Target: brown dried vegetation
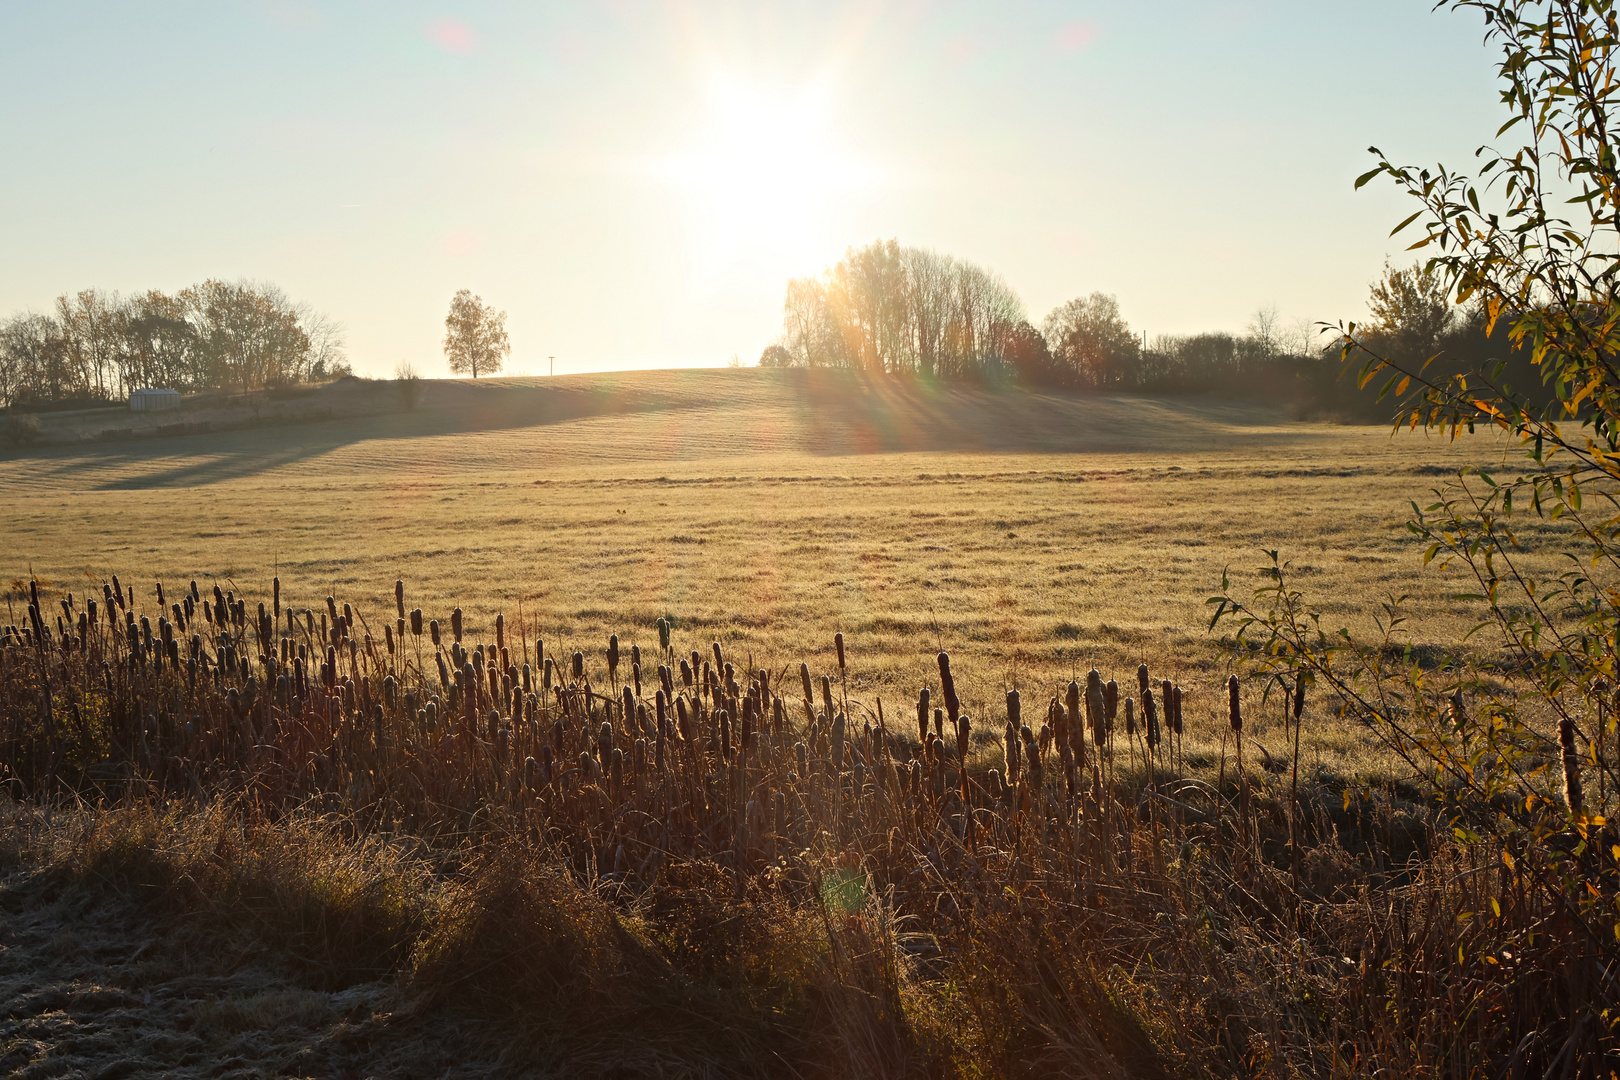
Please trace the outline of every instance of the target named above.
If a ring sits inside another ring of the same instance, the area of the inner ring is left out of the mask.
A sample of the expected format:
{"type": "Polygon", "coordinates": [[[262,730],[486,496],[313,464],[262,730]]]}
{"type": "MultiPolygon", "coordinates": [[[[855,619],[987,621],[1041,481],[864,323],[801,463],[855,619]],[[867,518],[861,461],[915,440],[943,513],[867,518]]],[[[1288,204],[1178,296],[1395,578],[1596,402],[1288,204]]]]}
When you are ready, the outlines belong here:
{"type": "MultiPolygon", "coordinates": [[[[1182,688],[1153,680],[1148,669],[1012,691],[996,714],[968,716],[945,653],[912,708],[849,696],[859,639],[768,662],[681,637],[671,626],[560,655],[524,621],[495,617],[492,635],[471,635],[459,608],[445,621],[418,617],[401,582],[385,618],[331,597],[307,610],[216,591],[154,592],[150,610],[116,578],[93,598],[30,592],[27,621],[0,637],[0,755],[11,800],[3,831],[6,908],[76,926],[97,904],[157,943],[169,977],[229,979],[253,969],[252,991],[187,1002],[212,1018],[190,1053],[213,1061],[236,1034],[279,1017],[305,1034],[265,1052],[266,1071],[438,1075],[445,1067],[575,1075],[1366,1075],[1586,1068],[1609,1043],[1595,1016],[1614,996],[1551,891],[1450,841],[1436,812],[1395,792],[1341,810],[1314,791],[1294,803],[1281,773],[1221,756],[1216,785],[1186,774],[1182,688]]],[[[49,1071],[64,1064],[61,1039],[27,1037],[48,1016],[17,971],[0,968],[12,1001],[6,1068],[49,1071]]],[[[105,968],[109,994],[139,995],[142,975],[105,968]]],[[[1613,867],[1594,854],[1583,863],[1592,888],[1612,888],[1613,867]]],[[[1246,701],[1234,683],[1232,745],[1246,701]]]]}

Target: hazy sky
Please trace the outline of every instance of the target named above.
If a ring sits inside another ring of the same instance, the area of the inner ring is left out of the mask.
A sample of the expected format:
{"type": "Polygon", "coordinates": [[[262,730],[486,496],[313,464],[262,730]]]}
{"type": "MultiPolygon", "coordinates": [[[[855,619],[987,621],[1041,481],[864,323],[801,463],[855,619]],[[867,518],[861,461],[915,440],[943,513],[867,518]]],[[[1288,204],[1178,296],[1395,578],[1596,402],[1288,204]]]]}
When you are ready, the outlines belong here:
{"type": "Polygon", "coordinates": [[[1429,0],[1103,3],[1048,0],[836,2],[318,3],[309,0],[107,3],[0,0],[0,313],[47,306],[63,290],[175,288],[209,277],[267,279],[343,321],[357,372],[388,375],[401,360],[442,375],[441,327],[451,294],[466,286],[509,313],[513,372],[573,371],[751,362],[779,330],[785,280],[826,268],[848,247],[890,237],[972,260],[1000,273],[1024,299],[1033,322],[1073,295],[1110,291],[1139,332],[1239,331],[1257,306],[1274,305],[1286,319],[1356,317],[1386,255],[1404,260],[1388,229],[1409,211],[1387,187],[1351,188],[1373,142],[1404,160],[1464,165],[1500,123],[1492,65],[1475,16],[1430,11],[1429,0]]]}

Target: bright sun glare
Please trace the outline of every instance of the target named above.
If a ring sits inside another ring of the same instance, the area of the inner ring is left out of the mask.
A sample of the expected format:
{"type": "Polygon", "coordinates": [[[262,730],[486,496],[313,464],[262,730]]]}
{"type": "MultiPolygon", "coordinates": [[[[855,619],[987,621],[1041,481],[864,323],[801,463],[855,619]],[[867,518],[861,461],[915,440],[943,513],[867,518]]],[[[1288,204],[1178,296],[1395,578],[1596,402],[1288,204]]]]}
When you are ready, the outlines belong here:
{"type": "Polygon", "coordinates": [[[717,78],[711,90],[709,107],[686,152],[665,162],[658,171],[685,193],[696,239],[694,251],[697,271],[712,273],[738,261],[799,264],[825,255],[834,217],[855,190],[874,181],[875,175],[839,146],[832,130],[827,89],[816,85],[789,96],[775,96],[762,87],[717,78]]]}

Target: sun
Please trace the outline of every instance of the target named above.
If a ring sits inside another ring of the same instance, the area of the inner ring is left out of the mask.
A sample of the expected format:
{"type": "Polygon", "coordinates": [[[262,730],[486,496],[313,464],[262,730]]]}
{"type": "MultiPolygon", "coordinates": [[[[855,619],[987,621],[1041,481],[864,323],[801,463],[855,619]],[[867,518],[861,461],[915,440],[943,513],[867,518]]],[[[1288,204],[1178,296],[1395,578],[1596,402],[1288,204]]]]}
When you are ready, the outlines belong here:
{"type": "Polygon", "coordinates": [[[662,162],[657,170],[679,190],[694,227],[694,259],[700,271],[740,262],[798,264],[825,255],[836,219],[857,191],[875,182],[877,175],[843,147],[833,131],[828,88],[822,83],[784,94],[762,85],[717,77],[711,83],[706,111],[695,124],[684,152],[662,162]]]}

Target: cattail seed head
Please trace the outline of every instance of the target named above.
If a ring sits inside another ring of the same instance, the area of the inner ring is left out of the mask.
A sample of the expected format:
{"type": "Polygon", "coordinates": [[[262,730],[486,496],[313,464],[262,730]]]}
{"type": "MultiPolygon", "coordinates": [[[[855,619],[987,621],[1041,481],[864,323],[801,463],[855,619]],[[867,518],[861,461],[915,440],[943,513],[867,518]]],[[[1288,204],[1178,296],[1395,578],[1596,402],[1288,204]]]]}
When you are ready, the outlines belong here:
{"type": "Polygon", "coordinates": [[[1573,816],[1579,816],[1582,812],[1584,802],[1580,769],[1580,763],[1573,720],[1566,717],[1559,722],[1559,739],[1561,748],[1564,779],[1564,789],[1566,805],[1573,816]]]}
{"type": "MultiPolygon", "coordinates": [[[[420,608],[416,608],[411,611],[409,615],[411,633],[418,638],[422,635],[424,627],[423,614],[420,608]]],[[[437,639],[435,635],[435,644],[437,643],[437,639]]]]}
{"type": "Polygon", "coordinates": [[[1038,789],[1042,785],[1044,772],[1039,745],[1032,730],[1026,724],[1018,733],[1022,742],[1023,764],[1028,774],[1031,786],[1038,789]]]}
{"type": "Polygon", "coordinates": [[[1126,732],[1128,736],[1134,736],[1136,732],[1134,700],[1128,696],[1124,699],[1125,719],[1126,732]]]}
{"type": "Polygon", "coordinates": [[[1293,719],[1297,722],[1301,719],[1305,703],[1306,685],[1303,673],[1296,674],[1292,708],[1293,719]]]}
{"type": "Polygon", "coordinates": [[[721,647],[719,642],[716,640],[712,642],[712,650],[714,658],[714,665],[717,670],[723,670],[724,664],[721,647]]]}
{"type": "Polygon", "coordinates": [[[463,631],[463,613],[461,608],[457,607],[452,611],[451,618],[451,629],[454,640],[459,643],[462,639],[463,631]]]}
{"type": "Polygon", "coordinates": [[[437,620],[431,620],[429,624],[430,637],[432,645],[436,647],[440,646],[441,642],[441,633],[439,624],[437,620]]]}
{"type": "Polygon", "coordinates": [[[1243,723],[1240,699],[1240,686],[1236,674],[1229,677],[1228,684],[1229,710],[1229,723],[1232,731],[1241,733],[1243,723]]]}
{"type": "Polygon", "coordinates": [[[1022,727],[1021,702],[1020,692],[1016,689],[1006,692],[1006,705],[1008,722],[1022,727]]]}
{"type": "MultiPolygon", "coordinates": [[[[405,617],[404,596],[404,584],[402,579],[397,579],[395,586],[395,594],[398,617],[405,617]]],[[[279,594],[279,586],[277,590],[279,594]]]]}
{"type": "Polygon", "coordinates": [[[1142,690],[1142,709],[1145,728],[1145,738],[1150,751],[1156,750],[1160,742],[1161,732],[1155,699],[1151,688],[1142,690]]]}
{"type": "Polygon", "coordinates": [[[1184,734],[1182,709],[1183,703],[1183,692],[1181,687],[1175,686],[1172,691],[1171,699],[1172,729],[1175,735],[1179,737],[1184,734]]]}
{"type": "Polygon", "coordinates": [[[846,668],[845,653],[844,636],[842,632],[836,632],[834,640],[838,667],[841,673],[846,668]]]}
{"type": "Polygon", "coordinates": [[[571,667],[573,680],[577,683],[584,679],[584,657],[582,651],[577,650],[572,654],[571,667]]]}
{"type": "Polygon", "coordinates": [[[692,721],[687,708],[687,699],[683,696],[675,699],[675,707],[677,719],[677,732],[682,743],[691,743],[694,736],[692,721]]]}
{"type": "Polygon", "coordinates": [[[1106,691],[1099,671],[1094,668],[1087,673],[1086,702],[1087,720],[1092,732],[1094,741],[1099,745],[1104,741],[1107,729],[1106,704],[1106,691]]]}
{"type": "Polygon", "coordinates": [[[612,634],[609,638],[606,655],[608,667],[610,674],[616,674],[620,659],[619,640],[617,634],[612,634]]]}
{"type": "Polygon", "coordinates": [[[1139,692],[1139,696],[1148,690],[1150,681],[1148,666],[1144,662],[1137,668],[1137,676],[1139,692]]]}

